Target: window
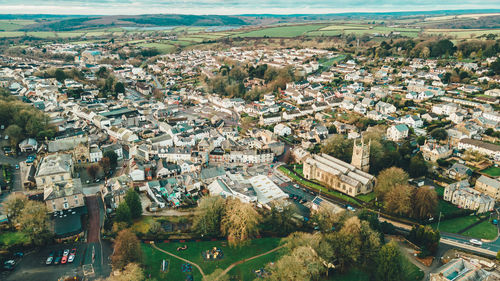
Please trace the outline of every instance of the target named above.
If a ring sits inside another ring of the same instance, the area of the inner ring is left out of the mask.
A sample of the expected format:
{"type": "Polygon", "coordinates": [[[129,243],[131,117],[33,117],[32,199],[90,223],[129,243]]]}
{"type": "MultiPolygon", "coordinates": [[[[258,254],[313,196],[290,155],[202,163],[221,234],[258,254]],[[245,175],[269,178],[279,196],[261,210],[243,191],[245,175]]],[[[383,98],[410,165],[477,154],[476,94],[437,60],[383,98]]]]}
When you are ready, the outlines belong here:
{"type": "Polygon", "coordinates": [[[66,197],[64,197],[63,201],[64,199],[64,202],[67,202],[68,201],[66,197]]]}
{"type": "Polygon", "coordinates": [[[78,199],[75,199],[75,205],[78,205],[78,199]]]}
{"type": "Polygon", "coordinates": [[[74,199],[78,199],[78,195],[76,195],[75,194],[74,199]]]}
{"type": "Polygon", "coordinates": [[[56,205],[53,201],[53,205],[51,206],[53,206],[53,210],[56,211],[57,209],[56,205]]]}
{"type": "Polygon", "coordinates": [[[69,207],[68,203],[64,203],[63,206],[64,209],[68,209],[69,207]]]}
{"type": "Polygon", "coordinates": [[[42,183],[45,184],[46,182],[45,178],[42,178],[42,183]]]}
{"type": "Polygon", "coordinates": [[[62,174],[60,177],[60,180],[64,180],[64,176],[62,174]]]}

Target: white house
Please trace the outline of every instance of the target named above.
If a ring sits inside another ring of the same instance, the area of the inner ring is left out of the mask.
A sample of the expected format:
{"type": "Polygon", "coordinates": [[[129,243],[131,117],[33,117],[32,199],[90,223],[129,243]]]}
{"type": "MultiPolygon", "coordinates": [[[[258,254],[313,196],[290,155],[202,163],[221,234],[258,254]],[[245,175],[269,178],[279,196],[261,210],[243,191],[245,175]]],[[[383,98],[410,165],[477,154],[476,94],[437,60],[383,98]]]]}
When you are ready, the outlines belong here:
{"type": "Polygon", "coordinates": [[[387,133],[386,131],[387,137],[388,139],[394,141],[399,141],[408,137],[409,132],[409,128],[404,124],[399,124],[397,125],[393,125],[387,129],[387,133]]]}
{"type": "Polygon", "coordinates": [[[277,124],[274,128],[274,134],[281,136],[286,136],[291,134],[291,128],[286,125],[281,123],[282,124],[277,124]]]}

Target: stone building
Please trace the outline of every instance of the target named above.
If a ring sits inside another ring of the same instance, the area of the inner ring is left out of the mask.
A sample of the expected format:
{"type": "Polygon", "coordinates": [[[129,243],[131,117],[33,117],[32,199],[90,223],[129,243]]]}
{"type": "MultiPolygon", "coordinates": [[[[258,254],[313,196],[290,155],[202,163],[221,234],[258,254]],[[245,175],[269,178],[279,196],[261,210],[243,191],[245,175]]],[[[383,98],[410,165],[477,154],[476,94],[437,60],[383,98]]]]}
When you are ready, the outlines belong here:
{"type": "Polygon", "coordinates": [[[360,144],[358,144],[356,140],[354,140],[353,151],[351,165],[363,171],[364,172],[368,172],[369,170],[369,163],[370,149],[371,141],[366,145],[362,139],[360,144]]]}
{"type": "MultiPolygon", "coordinates": [[[[367,173],[352,165],[325,154],[313,155],[305,160],[303,168],[304,177],[311,180],[318,180],[329,188],[345,193],[351,196],[356,196],[360,194],[366,194],[372,192],[375,182],[375,177],[367,173]]],[[[367,151],[363,148],[362,156],[367,151]]],[[[366,165],[361,165],[367,169],[366,165]]],[[[363,161],[364,157],[360,157],[363,161]]]]}

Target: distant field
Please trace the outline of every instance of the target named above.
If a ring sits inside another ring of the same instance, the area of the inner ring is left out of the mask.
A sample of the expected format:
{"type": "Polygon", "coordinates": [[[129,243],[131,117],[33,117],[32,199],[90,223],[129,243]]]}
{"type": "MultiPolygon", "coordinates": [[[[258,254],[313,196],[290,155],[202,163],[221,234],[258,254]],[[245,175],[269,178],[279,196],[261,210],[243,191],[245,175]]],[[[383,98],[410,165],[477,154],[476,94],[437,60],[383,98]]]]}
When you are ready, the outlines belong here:
{"type": "Polygon", "coordinates": [[[378,34],[385,34],[393,32],[399,32],[402,36],[413,37],[417,37],[421,29],[415,28],[395,27],[375,26],[367,24],[366,25],[358,24],[338,24],[334,25],[327,26],[318,30],[307,32],[306,35],[311,36],[336,36],[343,33],[348,34],[362,35],[369,34],[367,35],[378,34]]]}
{"type": "Polygon", "coordinates": [[[13,37],[19,37],[24,36],[24,32],[16,31],[0,31],[0,38],[13,37]]]}
{"type": "Polygon", "coordinates": [[[471,37],[471,36],[475,37],[492,33],[495,34],[500,34],[500,29],[445,29],[426,29],[423,33],[434,35],[444,35],[448,36],[455,37],[458,39],[466,39],[471,37]]]}
{"type": "Polygon", "coordinates": [[[14,31],[19,29],[26,25],[34,24],[36,22],[32,20],[0,20],[0,30],[3,31],[14,31]]]}
{"type": "Polygon", "coordinates": [[[266,28],[232,35],[239,37],[262,37],[266,36],[271,37],[295,37],[303,35],[309,32],[317,30],[326,27],[326,25],[314,24],[309,25],[286,26],[266,28]]]}
{"type": "Polygon", "coordinates": [[[474,14],[454,15],[444,16],[434,17],[430,17],[425,19],[425,21],[435,21],[448,20],[458,18],[462,18],[460,19],[467,18],[471,18],[476,19],[487,16],[495,16],[500,15],[500,13],[491,13],[487,14],[474,14]]]}

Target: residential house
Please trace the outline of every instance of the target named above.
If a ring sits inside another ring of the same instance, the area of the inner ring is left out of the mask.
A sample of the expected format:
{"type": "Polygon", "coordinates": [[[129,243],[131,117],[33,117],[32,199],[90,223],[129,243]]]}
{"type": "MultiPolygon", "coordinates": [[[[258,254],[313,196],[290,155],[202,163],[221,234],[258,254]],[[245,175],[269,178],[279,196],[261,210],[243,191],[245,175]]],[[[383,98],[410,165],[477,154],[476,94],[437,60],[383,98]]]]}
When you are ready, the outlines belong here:
{"type": "Polygon", "coordinates": [[[500,181],[497,180],[483,175],[481,175],[476,181],[475,185],[475,189],[490,196],[494,198],[495,200],[500,201],[500,181]]]}
{"type": "Polygon", "coordinates": [[[469,183],[466,179],[458,182],[450,184],[446,187],[443,195],[443,199],[452,203],[460,208],[476,211],[478,213],[482,213],[490,211],[494,209],[495,199],[474,189],[471,188],[469,183]]]}
{"type": "Polygon", "coordinates": [[[464,179],[462,178],[470,177],[472,174],[472,170],[466,166],[462,164],[458,163],[454,163],[451,168],[448,169],[447,172],[450,177],[458,180],[459,179],[464,179]]]}
{"type": "Polygon", "coordinates": [[[408,137],[409,132],[409,128],[404,124],[396,124],[398,125],[393,125],[388,128],[386,134],[388,139],[394,141],[399,141],[408,137]]]}

